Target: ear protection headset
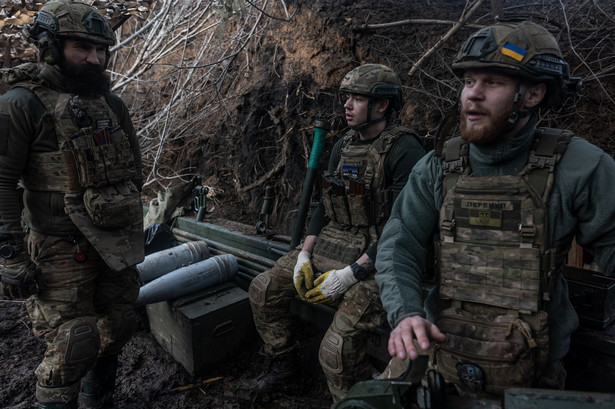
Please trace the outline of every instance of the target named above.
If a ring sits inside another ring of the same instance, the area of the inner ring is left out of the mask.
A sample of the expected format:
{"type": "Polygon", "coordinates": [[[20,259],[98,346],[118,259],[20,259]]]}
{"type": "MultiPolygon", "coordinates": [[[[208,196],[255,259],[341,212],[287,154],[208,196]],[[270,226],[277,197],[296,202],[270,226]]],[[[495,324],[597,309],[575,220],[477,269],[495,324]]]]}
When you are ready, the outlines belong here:
{"type": "Polygon", "coordinates": [[[33,24],[24,28],[24,35],[28,41],[36,45],[39,50],[39,61],[54,65],[60,62],[62,47],[56,35],[59,29],[59,24],[56,18],[46,11],[39,11],[33,24]]]}
{"type": "MultiPolygon", "coordinates": [[[[70,21],[62,28],[56,17],[51,13],[45,10],[42,10],[37,13],[34,23],[24,29],[24,34],[27,40],[36,45],[39,50],[39,61],[54,65],[60,63],[62,59],[63,45],[61,36],[72,37],[88,41],[101,42],[107,44],[105,63],[103,68],[106,68],[110,58],[110,54],[108,46],[114,42],[111,30],[106,22],[94,10],[86,11],[85,15],[76,17],[78,22],[70,21]]],[[[84,4],[78,3],[84,7],[88,7],[84,4]]]]}

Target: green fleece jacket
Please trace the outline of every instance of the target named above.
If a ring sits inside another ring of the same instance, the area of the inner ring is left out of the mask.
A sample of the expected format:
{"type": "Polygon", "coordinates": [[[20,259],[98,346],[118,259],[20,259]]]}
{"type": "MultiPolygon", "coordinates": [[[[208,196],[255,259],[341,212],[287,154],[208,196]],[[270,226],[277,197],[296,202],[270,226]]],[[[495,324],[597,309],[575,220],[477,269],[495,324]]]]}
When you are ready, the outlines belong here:
{"type": "MultiPolygon", "coordinates": [[[[442,174],[441,158],[430,152],[414,167],[407,183],[394,205],[391,216],[379,240],[376,280],[379,286],[382,301],[388,315],[388,321],[393,328],[404,318],[415,315],[420,315],[432,320],[434,302],[437,297],[437,286],[433,289],[425,301],[422,297],[421,273],[423,269],[427,245],[438,236],[439,210],[442,203],[442,174]]],[[[600,149],[580,138],[573,136],[564,155],[555,170],[554,186],[548,206],[550,244],[569,235],[575,235],[578,243],[592,252],[601,270],[608,275],[615,275],[615,163],[612,158],[600,149]]],[[[527,160],[536,122],[533,118],[517,135],[486,146],[470,145],[470,164],[473,176],[490,176],[514,174],[521,170],[527,160]]],[[[578,318],[568,298],[567,286],[563,278],[551,300],[544,307],[549,315],[550,335],[550,360],[561,359],[568,352],[571,333],[578,327],[578,318]]]]}

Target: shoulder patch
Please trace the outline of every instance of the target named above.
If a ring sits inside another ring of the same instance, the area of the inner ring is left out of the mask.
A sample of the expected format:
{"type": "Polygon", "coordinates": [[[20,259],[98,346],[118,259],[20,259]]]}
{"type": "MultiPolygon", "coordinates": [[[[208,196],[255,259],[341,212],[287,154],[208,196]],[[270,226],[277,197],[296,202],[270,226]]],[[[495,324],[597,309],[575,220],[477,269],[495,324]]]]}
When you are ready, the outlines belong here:
{"type": "Polygon", "coordinates": [[[10,116],[7,114],[0,114],[0,155],[6,155],[8,150],[9,129],[10,125],[10,116]]]}

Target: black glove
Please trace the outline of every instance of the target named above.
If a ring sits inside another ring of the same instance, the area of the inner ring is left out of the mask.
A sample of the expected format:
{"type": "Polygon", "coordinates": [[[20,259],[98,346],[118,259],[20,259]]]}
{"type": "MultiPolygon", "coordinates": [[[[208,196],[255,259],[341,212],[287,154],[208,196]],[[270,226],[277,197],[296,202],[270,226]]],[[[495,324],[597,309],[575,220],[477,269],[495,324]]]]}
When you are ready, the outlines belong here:
{"type": "Polygon", "coordinates": [[[41,288],[42,278],[37,266],[32,262],[27,253],[22,251],[16,254],[13,258],[2,260],[0,267],[0,292],[4,295],[14,299],[24,299],[29,297],[38,293],[41,288]]]}

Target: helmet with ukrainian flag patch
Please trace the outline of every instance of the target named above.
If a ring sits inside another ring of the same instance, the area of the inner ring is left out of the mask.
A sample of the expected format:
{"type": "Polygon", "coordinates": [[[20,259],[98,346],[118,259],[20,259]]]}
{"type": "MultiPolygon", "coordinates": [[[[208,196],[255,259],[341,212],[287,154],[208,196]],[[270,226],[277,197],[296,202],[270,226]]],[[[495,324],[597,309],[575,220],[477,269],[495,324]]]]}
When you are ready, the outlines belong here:
{"type": "Polygon", "coordinates": [[[522,22],[502,22],[484,28],[474,33],[462,46],[452,64],[452,69],[457,76],[461,77],[467,69],[489,69],[520,77],[535,83],[546,83],[548,90],[547,94],[543,101],[543,106],[550,106],[561,100],[564,95],[577,93],[581,86],[581,81],[577,78],[571,78],[568,64],[564,61],[558,43],[552,34],[542,26],[529,21],[522,22]]]}

